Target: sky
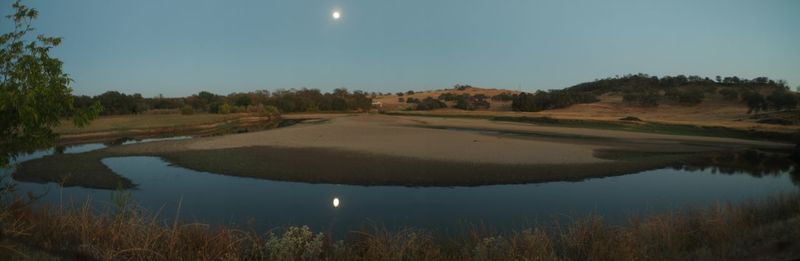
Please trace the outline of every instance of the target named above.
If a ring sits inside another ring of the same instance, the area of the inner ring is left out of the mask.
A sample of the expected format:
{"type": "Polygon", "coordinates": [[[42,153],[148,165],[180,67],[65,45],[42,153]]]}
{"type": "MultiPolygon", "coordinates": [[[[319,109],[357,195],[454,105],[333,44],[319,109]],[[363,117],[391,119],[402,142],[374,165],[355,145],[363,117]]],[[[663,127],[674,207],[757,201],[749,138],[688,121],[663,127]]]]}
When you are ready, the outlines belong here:
{"type": "MultiPolygon", "coordinates": [[[[60,1],[31,0],[24,2],[40,11],[40,17],[34,24],[38,33],[63,37],[63,44],[51,52],[65,63],[63,69],[75,80],[71,85],[76,94],[96,95],[109,90],[153,96],[186,96],[203,90],[221,94],[268,89],[309,87],[329,91],[335,88],[382,92],[438,89],[460,84],[527,91],[562,88],[596,79],[638,72],[661,76],[666,75],[737,76],[749,78],[760,76],[787,80],[791,86],[800,86],[800,1],[658,1],[642,0],[620,1],[567,1],[373,0],[302,1],[290,0],[242,0],[220,1],[196,0],[82,0],[60,1]],[[340,10],[341,19],[332,19],[333,10],[340,10]]],[[[3,0],[2,14],[10,13],[10,1],[3,0]]],[[[6,31],[10,22],[5,19],[0,27],[6,31]]]]}

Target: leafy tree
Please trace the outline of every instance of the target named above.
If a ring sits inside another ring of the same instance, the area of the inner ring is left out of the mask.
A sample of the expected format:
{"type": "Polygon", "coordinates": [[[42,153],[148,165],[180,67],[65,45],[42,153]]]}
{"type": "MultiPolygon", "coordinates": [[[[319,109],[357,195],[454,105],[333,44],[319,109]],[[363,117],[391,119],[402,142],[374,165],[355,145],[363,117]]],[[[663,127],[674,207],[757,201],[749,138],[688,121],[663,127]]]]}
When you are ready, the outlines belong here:
{"type": "Polygon", "coordinates": [[[447,106],[445,103],[440,100],[432,98],[433,97],[427,97],[424,99],[420,101],[419,99],[416,106],[417,111],[418,110],[430,110],[442,108],[446,108],[447,106]]]}
{"type": "Polygon", "coordinates": [[[778,111],[786,109],[794,109],[798,106],[798,101],[796,95],[788,91],[775,91],[766,97],[766,100],[771,107],[778,111]]]}
{"type": "Polygon", "coordinates": [[[61,38],[38,35],[34,41],[25,36],[33,31],[32,22],[38,17],[38,11],[23,5],[19,0],[12,4],[14,14],[7,16],[14,24],[13,31],[0,35],[0,138],[0,165],[6,165],[18,153],[52,145],[57,136],[51,129],[60,124],[62,117],[70,117],[75,125],[82,126],[98,115],[101,108],[97,103],[86,110],[76,109],[69,85],[71,79],[62,70],[62,62],[49,54],[50,50],[61,43],[61,38]]]}
{"type": "Polygon", "coordinates": [[[513,96],[512,94],[507,92],[502,92],[504,93],[501,93],[491,97],[492,100],[503,101],[509,101],[513,100],[513,96]]]}
{"type": "Polygon", "coordinates": [[[767,110],[767,105],[766,101],[762,95],[756,92],[748,92],[743,95],[743,99],[748,107],[748,114],[753,113],[757,114],[762,110],[767,110]]]}
{"type": "Polygon", "coordinates": [[[583,92],[568,90],[553,90],[549,91],[538,91],[534,94],[524,92],[513,96],[512,103],[512,109],[516,111],[538,111],[551,109],[564,108],[576,104],[597,102],[598,100],[595,95],[589,92],[583,92]]]}

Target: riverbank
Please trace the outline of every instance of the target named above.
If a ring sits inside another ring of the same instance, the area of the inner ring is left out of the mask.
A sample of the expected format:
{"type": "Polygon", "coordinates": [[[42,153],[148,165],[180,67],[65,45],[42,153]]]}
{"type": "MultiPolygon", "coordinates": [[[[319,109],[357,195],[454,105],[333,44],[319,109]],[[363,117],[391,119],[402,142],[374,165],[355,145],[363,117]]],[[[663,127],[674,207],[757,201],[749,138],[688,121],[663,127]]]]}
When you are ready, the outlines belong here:
{"type": "Polygon", "coordinates": [[[646,217],[630,217],[627,223],[619,226],[607,225],[600,216],[578,217],[569,226],[546,222],[513,232],[498,233],[484,227],[473,227],[458,235],[441,235],[414,228],[387,230],[378,225],[368,229],[350,232],[344,240],[333,240],[329,235],[312,231],[305,227],[293,227],[266,232],[249,230],[245,227],[220,227],[198,223],[162,222],[163,217],[137,208],[122,191],[115,194],[115,205],[99,213],[87,204],[65,208],[53,206],[34,208],[24,200],[16,198],[4,190],[0,214],[2,234],[0,255],[2,259],[59,258],[82,259],[195,260],[496,260],[674,260],[738,259],[787,260],[800,257],[800,195],[788,195],[737,205],[716,205],[709,208],[657,214],[646,217]]]}
{"type": "Polygon", "coordinates": [[[325,120],[265,131],[180,140],[124,145],[84,153],[53,155],[21,163],[14,176],[16,180],[38,182],[60,182],[66,185],[110,189],[135,185],[113,172],[100,161],[106,157],[157,156],[181,167],[218,174],[300,182],[365,185],[438,186],[468,186],[580,180],[586,178],[619,175],[678,165],[702,156],[723,152],[733,152],[751,149],[786,150],[792,146],[779,143],[725,138],[672,135],[565,127],[543,126],[520,123],[457,118],[401,117],[378,115],[327,115],[325,120]]]}
{"type": "Polygon", "coordinates": [[[725,124],[713,121],[704,123],[693,121],[646,121],[630,116],[614,118],[602,117],[594,117],[568,116],[557,114],[543,114],[486,112],[471,114],[448,110],[446,111],[403,111],[387,112],[386,115],[445,118],[482,119],[503,122],[514,122],[532,124],[540,126],[610,130],[671,135],[730,138],[795,143],[800,142],[800,128],[789,126],[776,127],[772,126],[757,125],[725,124]]]}
{"type": "Polygon", "coordinates": [[[123,138],[146,138],[180,136],[185,135],[198,136],[258,130],[268,128],[281,117],[277,115],[246,113],[224,114],[213,114],[204,113],[191,115],[171,114],[146,114],[111,116],[105,116],[92,121],[90,125],[82,127],[77,127],[66,121],[53,130],[60,135],[57,144],[64,145],[99,142],[103,142],[123,138]]]}

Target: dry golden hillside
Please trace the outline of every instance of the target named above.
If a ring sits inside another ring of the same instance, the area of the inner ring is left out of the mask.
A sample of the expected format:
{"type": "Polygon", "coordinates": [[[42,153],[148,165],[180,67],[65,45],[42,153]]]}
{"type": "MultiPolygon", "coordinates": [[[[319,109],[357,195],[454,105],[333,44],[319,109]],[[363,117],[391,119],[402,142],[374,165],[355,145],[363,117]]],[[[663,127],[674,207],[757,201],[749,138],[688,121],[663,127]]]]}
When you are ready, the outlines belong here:
{"type": "MultiPolygon", "coordinates": [[[[583,119],[616,121],[624,117],[633,116],[645,121],[678,124],[688,124],[706,126],[720,126],[741,129],[753,129],[792,132],[800,131],[800,125],[781,125],[757,123],[758,119],[778,115],[783,118],[795,118],[800,117],[800,112],[796,111],[777,113],[773,112],[763,113],[757,118],[753,115],[747,113],[748,109],[743,103],[736,101],[726,101],[719,97],[714,96],[706,98],[703,102],[697,105],[684,105],[663,101],[656,107],[641,107],[623,103],[621,94],[606,94],[598,97],[600,102],[575,105],[565,108],[534,112],[516,112],[511,110],[511,101],[507,102],[488,100],[491,104],[490,109],[470,111],[450,108],[427,111],[414,111],[409,113],[420,114],[459,116],[511,116],[548,117],[563,119],[583,119]]],[[[512,93],[520,93],[518,91],[490,88],[471,87],[464,90],[449,89],[419,92],[411,95],[406,94],[402,96],[392,95],[377,96],[375,100],[381,102],[385,111],[402,111],[414,105],[403,102],[398,102],[398,98],[406,98],[411,97],[422,99],[429,97],[435,98],[444,93],[462,94],[467,93],[471,95],[482,94],[490,97],[505,92],[512,93]]],[[[453,106],[451,101],[447,106],[453,106]]]]}

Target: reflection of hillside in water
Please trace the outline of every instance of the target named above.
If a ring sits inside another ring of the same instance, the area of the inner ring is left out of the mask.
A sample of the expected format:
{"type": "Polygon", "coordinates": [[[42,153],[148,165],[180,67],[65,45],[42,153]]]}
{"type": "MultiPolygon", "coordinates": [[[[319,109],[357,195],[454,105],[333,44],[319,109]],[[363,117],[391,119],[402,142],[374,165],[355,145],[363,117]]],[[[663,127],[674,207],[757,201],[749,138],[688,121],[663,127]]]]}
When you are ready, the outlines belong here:
{"type": "Polygon", "coordinates": [[[711,169],[715,173],[732,175],[739,174],[747,174],[755,177],[789,175],[792,181],[795,185],[800,186],[800,162],[791,159],[789,155],[782,153],[770,153],[753,150],[744,150],[746,151],[713,153],[698,160],[672,166],[673,169],[690,171],[711,169]]]}

